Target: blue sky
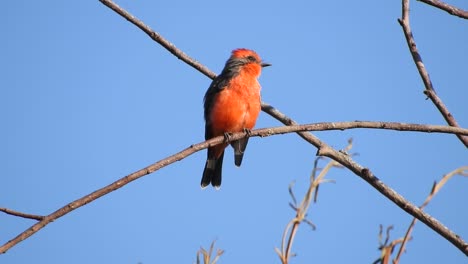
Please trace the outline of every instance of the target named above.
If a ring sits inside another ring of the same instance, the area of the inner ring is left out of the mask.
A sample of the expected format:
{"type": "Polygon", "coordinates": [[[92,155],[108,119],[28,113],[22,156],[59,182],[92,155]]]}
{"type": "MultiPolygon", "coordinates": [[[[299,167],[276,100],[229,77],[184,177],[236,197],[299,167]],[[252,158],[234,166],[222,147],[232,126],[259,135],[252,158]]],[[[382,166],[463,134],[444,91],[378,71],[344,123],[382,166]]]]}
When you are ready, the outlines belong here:
{"type": "MultiPolygon", "coordinates": [[[[0,156],[3,177],[0,186],[0,206],[29,213],[46,215],[74,200],[203,139],[204,133],[202,98],[211,80],[174,57],[134,26],[97,1],[9,1],[2,3],[0,55],[0,116],[3,126],[0,132],[0,156]]],[[[241,1],[221,3],[217,1],[145,1],[123,0],[117,3],[213,71],[219,73],[233,48],[252,48],[274,66],[265,69],[260,79],[263,99],[300,123],[364,120],[446,124],[436,108],[422,93],[424,88],[410,55],[397,19],[401,14],[401,1],[329,1],[263,2],[241,1]]],[[[226,250],[219,263],[280,263],[274,249],[280,246],[283,229],[295,213],[289,207],[288,184],[294,180],[296,196],[304,194],[317,150],[294,134],[251,139],[241,168],[234,167],[232,150],[228,149],[223,170],[223,185],[220,191],[200,190],[199,183],[206,156],[204,151],[136,181],[57,220],[0,257],[2,263],[194,263],[197,249],[217,239],[216,246],[226,250]]],[[[313,232],[305,224],[300,227],[293,249],[297,255],[290,263],[371,263],[379,256],[377,235],[379,224],[393,225],[392,238],[402,237],[412,218],[346,169],[334,169],[326,176],[337,183],[321,186],[318,203],[310,207],[309,218],[318,228],[313,232]]],[[[356,161],[372,170],[379,178],[415,204],[423,203],[433,183],[446,173],[468,163],[467,149],[452,135],[366,130],[315,132],[318,137],[337,149],[344,147],[348,138],[353,137],[356,161]]],[[[466,76],[468,53],[467,22],[419,2],[411,1],[411,24],[417,44],[437,92],[462,127],[468,126],[466,76]]],[[[444,187],[427,208],[428,212],[466,240],[468,236],[467,178],[455,177],[444,187]]],[[[463,263],[467,257],[423,224],[418,223],[401,263],[463,263]]],[[[32,225],[33,221],[0,214],[0,238],[2,244],[32,225]]],[[[257,128],[281,125],[265,113],[260,113],[257,128]]],[[[451,1],[455,5],[467,9],[465,1],[451,1]]]]}

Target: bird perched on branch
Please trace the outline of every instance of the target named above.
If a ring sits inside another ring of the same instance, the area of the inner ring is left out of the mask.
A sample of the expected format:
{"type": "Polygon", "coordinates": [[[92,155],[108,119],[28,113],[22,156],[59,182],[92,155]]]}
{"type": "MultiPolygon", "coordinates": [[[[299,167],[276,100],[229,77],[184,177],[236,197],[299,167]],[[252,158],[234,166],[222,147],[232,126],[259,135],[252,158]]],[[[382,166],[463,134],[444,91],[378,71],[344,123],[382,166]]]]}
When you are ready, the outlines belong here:
{"type": "MultiPolygon", "coordinates": [[[[230,133],[241,132],[249,132],[254,127],[261,108],[261,104],[260,93],[261,87],[257,80],[261,73],[262,68],[272,65],[262,61],[256,52],[246,49],[237,49],[232,52],[231,56],[227,61],[223,70],[213,81],[205,94],[204,101],[205,135],[206,140],[217,136],[224,135],[227,142],[229,138],[230,133]]],[[[229,143],[225,142],[218,145],[208,148],[207,159],[201,181],[201,187],[204,188],[211,183],[216,189],[220,188],[222,177],[222,168],[224,152],[229,143]]],[[[230,143],[234,150],[235,159],[235,165],[240,167],[249,138],[246,137],[230,143]]]]}

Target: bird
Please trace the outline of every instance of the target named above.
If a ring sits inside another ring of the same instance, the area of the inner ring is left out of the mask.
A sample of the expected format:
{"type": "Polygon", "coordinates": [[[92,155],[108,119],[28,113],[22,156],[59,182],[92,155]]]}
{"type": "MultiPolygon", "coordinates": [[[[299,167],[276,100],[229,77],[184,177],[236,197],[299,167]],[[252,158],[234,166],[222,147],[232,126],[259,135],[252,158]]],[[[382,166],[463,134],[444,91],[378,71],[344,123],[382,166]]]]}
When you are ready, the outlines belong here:
{"type": "MultiPolygon", "coordinates": [[[[262,68],[271,66],[271,64],[263,62],[259,56],[255,51],[243,48],[233,50],[222,71],[211,83],[205,94],[204,99],[205,139],[207,140],[219,136],[224,135],[226,142],[208,148],[207,154],[207,158],[201,181],[202,190],[210,184],[216,189],[220,189],[222,178],[222,168],[225,148],[230,144],[228,142],[230,133],[243,132],[249,134],[255,125],[257,119],[261,109],[261,100],[260,93],[261,87],[258,81],[262,68]]],[[[241,165],[243,157],[249,138],[248,136],[230,143],[234,150],[234,164],[239,167],[241,165]]]]}

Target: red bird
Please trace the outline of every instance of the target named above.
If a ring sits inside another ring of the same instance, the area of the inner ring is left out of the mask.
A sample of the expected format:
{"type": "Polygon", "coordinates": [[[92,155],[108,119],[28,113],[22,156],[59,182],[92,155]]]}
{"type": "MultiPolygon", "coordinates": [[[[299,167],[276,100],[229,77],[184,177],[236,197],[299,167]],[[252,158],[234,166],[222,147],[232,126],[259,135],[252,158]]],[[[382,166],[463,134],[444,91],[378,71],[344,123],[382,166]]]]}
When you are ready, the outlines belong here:
{"type": "MultiPolygon", "coordinates": [[[[205,94],[204,101],[205,135],[206,140],[217,136],[224,135],[227,139],[230,133],[249,131],[254,127],[261,108],[261,104],[260,93],[261,87],[257,79],[260,75],[263,67],[271,66],[271,64],[263,63],[257,53],[251,50],[245,49],[235,49],[227,61],[223,70],[213,81],[205,94]]],[[[207,159],[203,174],[201,181],[201,187],[204,188],[211,183],[216,189],[220,188],[222,176],[222,167],[225,147],[229,146],[227,142],[208,148],[207,159]]],[[[240,167],[249,138],[247,137],[230,143],[234,149],[235,159],[235,165],[240,167]]]]}

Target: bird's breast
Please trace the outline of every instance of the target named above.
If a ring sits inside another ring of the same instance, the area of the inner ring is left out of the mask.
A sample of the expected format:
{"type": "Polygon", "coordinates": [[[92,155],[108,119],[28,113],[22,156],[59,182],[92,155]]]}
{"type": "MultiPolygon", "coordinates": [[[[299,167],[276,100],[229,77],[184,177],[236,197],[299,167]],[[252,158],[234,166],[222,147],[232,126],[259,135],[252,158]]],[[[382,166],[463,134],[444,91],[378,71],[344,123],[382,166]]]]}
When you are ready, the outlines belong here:
{"type": "Polygon", "coordinates": [[[226,132],[242,132],[245,128],[250,129],[254,127],[261,108],[260,101],[260,86],[256,78],[253,80],[233,79],[224,89],[217,94],[213,104],[210,116],[210,120],[213,136],[223,135],[226,132]]]}

